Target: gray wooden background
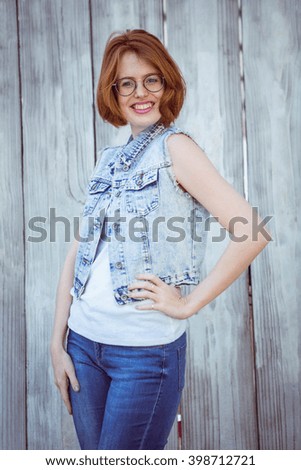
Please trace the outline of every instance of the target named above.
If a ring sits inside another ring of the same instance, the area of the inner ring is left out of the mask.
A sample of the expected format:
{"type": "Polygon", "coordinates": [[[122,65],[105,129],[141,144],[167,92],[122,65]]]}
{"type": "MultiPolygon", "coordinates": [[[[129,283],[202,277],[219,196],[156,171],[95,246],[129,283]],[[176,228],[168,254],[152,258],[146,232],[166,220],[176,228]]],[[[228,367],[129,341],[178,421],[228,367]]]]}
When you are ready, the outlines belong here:
{"type": "MultiPolygon", "coordinates": [[[[93,168],[97,148],[124,142],[129,132],[128,127],[118,130],[102,122],[96,113],[94,97],[105,42],[112,31],[143,27],[158,36],[165,44],[183,71],[189,91],[178,125],[190,131],[225,178],[264,216],[273,215],[268,225],[274,239],[232,286],[190,321],[188,366],[182,403],[183,425],[183,449],[301,449],[300,343],[300,281],[301,277],[300,210],[301,170],[300,166],[301,114],[301,1],[295,0],[0,0],[0,38],[1,70],[0,82],[1,214],[0,240],[1,270],[0,367],[1,449],[73,449],[78,448],[71,419],[65,410],[53,382],[49,353],[49,342],[53,318],[56,286],[68,246],[68,220],[72,235],[75,222],[82,209],[85,187],[93,168]]],[[[226,237],[222,243],[210,241],[204,274],[213,266],[228,242],[226,237]]],[[[178,445],[175,427],[167,447],[175,450],[178,445]]],[[[213,236],[221,230],[218,225],[213,230],[213,236]]]]}

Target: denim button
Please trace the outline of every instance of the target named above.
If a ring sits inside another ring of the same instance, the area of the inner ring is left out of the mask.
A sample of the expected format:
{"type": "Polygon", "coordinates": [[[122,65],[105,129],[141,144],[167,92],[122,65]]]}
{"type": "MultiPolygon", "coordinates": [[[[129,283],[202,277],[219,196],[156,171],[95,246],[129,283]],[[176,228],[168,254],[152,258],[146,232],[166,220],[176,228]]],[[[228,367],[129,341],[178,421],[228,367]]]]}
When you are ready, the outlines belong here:
{"type": "Polygon", "coordinates": [[[123,170],[126,171],[130,170],[129,169],[129,165],[125,164],[123,166],[123,170]]]}
{"type": "Polygon", "coordinates": [[[128,296],[126,294],[122,294],[121,297],[122,300],[124,301],[128,299],[128,296]]]}
{"type": "Polygon", "coordinates": [[[117,191],[115,195],[117,197],[119,197],[121,195],[121,191],[117,191]]]}
{"type": "Polygon", "coordinates": [[[115,263],[115,267],[118,269],[121,269],[122,268],[122,264],[120,261],[115,263]]]}

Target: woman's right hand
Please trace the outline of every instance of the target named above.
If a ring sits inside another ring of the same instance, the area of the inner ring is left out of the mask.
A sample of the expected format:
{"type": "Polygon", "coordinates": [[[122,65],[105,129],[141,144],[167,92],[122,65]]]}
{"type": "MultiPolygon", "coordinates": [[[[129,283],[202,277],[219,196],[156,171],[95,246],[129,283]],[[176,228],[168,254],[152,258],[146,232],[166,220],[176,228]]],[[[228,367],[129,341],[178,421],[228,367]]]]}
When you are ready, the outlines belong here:
{"type": "Polygon", "coordinates": [[[52,363],[53,367],[54,375],[54,381],[59,390],[63,400],[65,404],[70,415],[72,414],[72,409],[69,394],[69,382],[76,393],[80,390],[79,383],[76,376],[74,366],[71,358],[67,352],[62,348],[58,350],[51,350],[52,363]]]}

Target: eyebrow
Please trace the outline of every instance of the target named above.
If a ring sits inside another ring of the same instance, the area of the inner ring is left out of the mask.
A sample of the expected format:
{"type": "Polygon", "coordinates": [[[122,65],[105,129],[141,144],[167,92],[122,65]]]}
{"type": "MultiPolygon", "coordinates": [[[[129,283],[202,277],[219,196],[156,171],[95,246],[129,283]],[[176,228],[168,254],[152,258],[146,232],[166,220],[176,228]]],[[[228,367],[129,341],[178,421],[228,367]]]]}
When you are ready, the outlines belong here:
{"type": "MultiPolygon", "coordinates": [[[[160,73],[158,72],[152,72],[147,74],[146,74],[142,76],[142,78],[146,78],[147,76],[156,75],[160,73]]],[[[135,80],[135,77],[129,76],[124,76],[126,77],[122,77],[117,80],[127,79],[131,79],[135,80]]]]}

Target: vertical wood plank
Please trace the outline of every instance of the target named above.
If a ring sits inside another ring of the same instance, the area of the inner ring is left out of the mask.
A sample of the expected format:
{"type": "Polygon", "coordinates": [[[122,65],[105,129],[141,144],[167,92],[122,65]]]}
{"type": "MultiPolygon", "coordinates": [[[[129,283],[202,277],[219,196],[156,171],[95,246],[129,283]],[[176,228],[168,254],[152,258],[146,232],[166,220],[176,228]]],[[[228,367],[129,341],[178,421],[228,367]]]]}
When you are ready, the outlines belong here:
{"type": "MultiPolygon", "coordinates": [[[[252,341],[248,303],[248,277],[246,271],[232,286],[190,320],[188,366],[186,378],[186,388],[183,399],[183,449],[257,449],[256,411],[252,341]]],[[[184,2],[180,0],[167,0],[167,26],[168,48],[182,70],[187,83],[188,90],[186,104],[178,121],[178,125],[189,131],[202,147],[223,176],[243,195],[243,166],[238,23],[238,6],[236,1],[223,0],[219,1],[191,0],[184,2]]],[[[213,240],[220,232],[220,225],[214,224],[210,235],[203,275],[211,269],[227,245],[229,237],[225,236],[222,242],[213,240]]]]}
{"type": "Polygon", "coordinates": [[[298,0],[264,1],[242,1],[244,57],[246,88],[246,102],[249,190],[253,205],[261,207],[264,214],[274,216],[268,225],[274,240],[252,266],[252,282],[256,347],[256,366],[260,449],[301,449],[301,444],[301,374],[300,359],[301,337],[300,311],[301,299],[300,281],[301,275],[300,224],[301,202],[301,169],[300,164],[301,130],[301,57],[300,52],[301,24],[301,5],[298,0]]]}
{"type": "Polygon", "coordinates": [[[16,2],[0,0],[0,19],[1,23],[0,34],[1,53],[0,58],[1,69],[0,80],[0,98],[1,120],[0,142],[1,152],[1,169],[0,176],[1,194],[0,257],[1,285],[0,303],[1,307],[0,324],[1,337],[0,346],[0,392],[1,416],[0,449],[26,449],[26,410],[25,337],[24,290],[24,261],[23,220],[22,167],[22,156],[19,81],[17,19],[16,2]]]}
{"type": "Polygon", "coordinates": [[[24,180],[26,235],[26,299],[28,352],[27,359],[28,381],[28,448],[33,449],[77,448],[72,421],[63,405],[58,392],[54,386],[49,354],[49,343],[53,320],[57,282],[74,229],[74,218],[80,215],[85,197],[86,184],[94,164],[93,97],[91,69],[90,34],[89,0],[54,0],[19,0],[21,43],[21,67],[23,96],[24,150],[24,180]],[[33,217],[43,217],[38,225],[44,230],[42,235],[28,226],[33,217]],[[60,222],[56,217],[65,217],[60,222]]]}

